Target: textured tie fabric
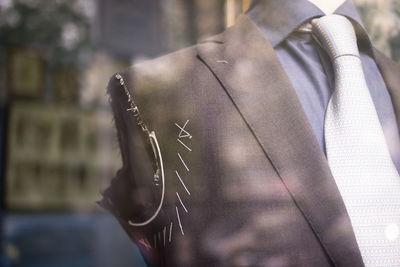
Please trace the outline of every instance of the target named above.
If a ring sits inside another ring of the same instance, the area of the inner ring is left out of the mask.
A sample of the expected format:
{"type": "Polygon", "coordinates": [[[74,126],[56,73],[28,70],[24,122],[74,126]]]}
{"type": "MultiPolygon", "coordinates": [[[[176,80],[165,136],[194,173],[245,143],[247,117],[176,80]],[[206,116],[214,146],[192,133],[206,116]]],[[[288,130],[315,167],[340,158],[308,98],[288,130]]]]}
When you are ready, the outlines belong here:
{"type": "Polygon", "coordinates": [[[335,74],[335,89],[330,99],[325,116],[324,134],[328,161],[333,175],[348,212],[365,266],[400,266],[400,240],[399,236],[400,216],[400,178],[390,156],[385,138],[372,100],[365,80],[358,51],[356,36],[351,22],[343,16],[333,14],[312,20],[312,31],[314,35],[330,56],[335,74]]]}

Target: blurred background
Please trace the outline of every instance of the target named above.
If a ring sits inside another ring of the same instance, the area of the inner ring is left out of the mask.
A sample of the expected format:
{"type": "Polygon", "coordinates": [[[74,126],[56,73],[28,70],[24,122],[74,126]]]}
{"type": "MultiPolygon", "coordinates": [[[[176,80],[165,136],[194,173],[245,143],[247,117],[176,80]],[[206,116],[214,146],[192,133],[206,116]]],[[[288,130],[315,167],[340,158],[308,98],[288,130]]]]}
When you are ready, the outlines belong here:
{"type": "MultiPolygon", "coordinates": [[[[98,207],[95,202],[100,198],[100,193],[109,183],[121,163],[115,130],[105,88],[112,74],[136,62],[149,59],[194,44],[200,39],[220,32],[233,23],[238,15],[247,9],[251,0],[11,0],[0,0],[0,195],[1,199],[0,218],[0,266],[145,266],[136,248],[113,217],[98,207]]],[[[355,0],[356,4],[374,45],[395,61],[400,62],[400,0],[355,0]]]]}

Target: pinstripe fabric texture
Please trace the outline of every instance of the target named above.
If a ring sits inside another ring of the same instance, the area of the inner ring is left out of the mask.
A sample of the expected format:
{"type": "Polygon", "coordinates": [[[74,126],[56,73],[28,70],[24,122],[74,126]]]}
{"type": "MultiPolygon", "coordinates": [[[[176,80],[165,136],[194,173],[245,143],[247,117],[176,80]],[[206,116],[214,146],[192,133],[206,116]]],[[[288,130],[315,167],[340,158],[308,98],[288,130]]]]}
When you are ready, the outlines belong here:
{"type": "Polygon", "coordinates": [[[399,175],[391,159],[381,125],[366,83],[358,51],[356,36],[351,22],[343,16],[332,14],[311,21],[313,33],[330,56],[335,74],[335,89],[330,99],[325,116],[324,133],[328,162],[350,217],[357,242],[359,246],[365,266],[400,266],[400,240],[399,236],[400,214],[400,180],[399,175]]]}

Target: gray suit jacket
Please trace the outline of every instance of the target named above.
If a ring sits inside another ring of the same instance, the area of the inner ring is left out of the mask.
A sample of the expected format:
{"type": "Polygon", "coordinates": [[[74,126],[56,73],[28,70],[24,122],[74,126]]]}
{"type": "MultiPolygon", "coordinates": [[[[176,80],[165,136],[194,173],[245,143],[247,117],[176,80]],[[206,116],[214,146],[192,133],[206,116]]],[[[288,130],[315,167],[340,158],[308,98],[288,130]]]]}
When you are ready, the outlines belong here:
{"type": "MultiPolygon", "coordinates": [[[[137,110],[130,110],[127,95],[119,79],[112,77],[108,89],[115,120],[123,162],[99,204],[114,214],[131,238],[139,247],[149,265],[178,266],[364,266],[348,215],[324,154],[318,143],[295,92],[272,47],[259,30],[245,15],[241,15],[233,27],[194,46],[134,66],[120,73],[126,87],[141,115],[137,120],[137,110]],[[153,143],[156,158],[146,136],[137,121],[142,121],[156,135],[158,147],[153,143]],[[153,170],[160,169],[160,156],[162,160],[162,170],[157,181],[153,182],[153,170]],[[138,226],[151,218],[151,222],[138,226]]],[[[391,95],[398,119],[400,114],[400,67],[376,50],[375,57],[391,95]]]]}

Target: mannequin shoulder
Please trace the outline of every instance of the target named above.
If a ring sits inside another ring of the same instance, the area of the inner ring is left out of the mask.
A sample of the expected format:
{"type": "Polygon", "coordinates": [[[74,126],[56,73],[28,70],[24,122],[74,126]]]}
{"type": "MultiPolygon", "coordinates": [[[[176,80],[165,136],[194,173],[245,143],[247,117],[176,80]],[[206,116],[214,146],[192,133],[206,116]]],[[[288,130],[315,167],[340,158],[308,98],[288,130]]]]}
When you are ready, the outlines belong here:
{"type": "MultiPolygon", "coordinates": [[[[127,82],[128,88],[130,84],[139,90],[150,83],[154,86],[161,85],[166,85],[183,78],[192,75],[191,70],[193,70],[199,62],[196,56],[196,46],[189,46],[191,47],[184,48],[177,51],[166,54],[153,59],[143,61],[136,63],[129,67],[117,73],[127,82]]],[[[114,74],[110,80],[114,79],[117,74],[114,74]]]]}

